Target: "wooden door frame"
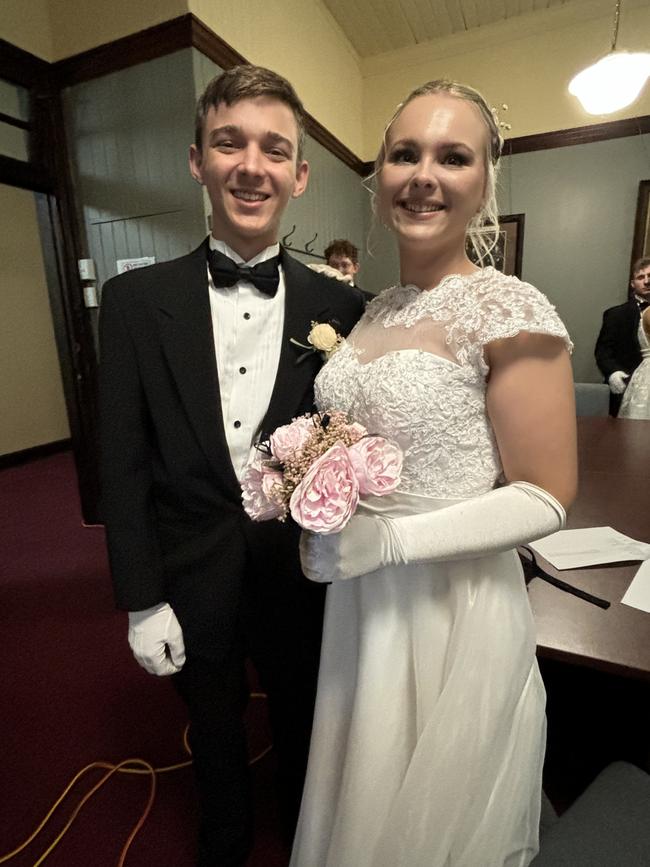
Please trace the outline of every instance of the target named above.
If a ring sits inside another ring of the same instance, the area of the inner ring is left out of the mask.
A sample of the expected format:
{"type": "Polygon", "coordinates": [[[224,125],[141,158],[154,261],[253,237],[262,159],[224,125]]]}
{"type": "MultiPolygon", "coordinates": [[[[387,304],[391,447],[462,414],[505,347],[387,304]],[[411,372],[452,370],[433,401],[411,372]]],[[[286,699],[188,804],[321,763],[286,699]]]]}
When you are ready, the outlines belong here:
{"type": "Polygon", "coordinates": [[[97,359],[90,321],[83,303],[83,288],[75,267],[83,248],[72,190],[59,89],[52,74],[52,65],[0,39],[0,77],[27,89],[30,94],[30,109],[28,162],[0,156],[0,183],[28,190],[35,194],[41,244],[55,337],[60,365],[84,523],[99,523],[99,479],[97,455],[96,373],[97,359]]]}

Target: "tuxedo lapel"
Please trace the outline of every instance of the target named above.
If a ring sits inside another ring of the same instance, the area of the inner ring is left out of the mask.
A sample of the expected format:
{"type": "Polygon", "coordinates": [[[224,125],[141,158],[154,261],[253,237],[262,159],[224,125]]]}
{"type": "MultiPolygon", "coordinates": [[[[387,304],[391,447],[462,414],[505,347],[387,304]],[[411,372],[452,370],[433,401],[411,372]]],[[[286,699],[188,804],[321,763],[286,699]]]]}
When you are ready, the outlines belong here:
{"type": "Polygon", "coordinates": [[[327,322],[330,317],[330,309],[320,287],[310,280],[310,273],[281,249],[281,260],[285,282],[285,315],[281,351],[275,383],[268,409],[262,424],[263,434],[272,433],[276,427],[287,422],[298,411],[305,393],[311,389],[314,378],[322,363],[320,353],[314,351],[298,362],[306,351],[291,343],[292,338],[302,344],[306,344],[312,321],[327,322]]]}
{"type": "Polygon", "coordinates": [[[206,456],[231,493],[240,496],[240,489],[231,461],[224,428],[208,291],[207,268],[207,240],[194,252],[177,263],[177,267],[168,271],[157,288],[158,307],[157,312],[162,346],[190,423],[206,456]]]}

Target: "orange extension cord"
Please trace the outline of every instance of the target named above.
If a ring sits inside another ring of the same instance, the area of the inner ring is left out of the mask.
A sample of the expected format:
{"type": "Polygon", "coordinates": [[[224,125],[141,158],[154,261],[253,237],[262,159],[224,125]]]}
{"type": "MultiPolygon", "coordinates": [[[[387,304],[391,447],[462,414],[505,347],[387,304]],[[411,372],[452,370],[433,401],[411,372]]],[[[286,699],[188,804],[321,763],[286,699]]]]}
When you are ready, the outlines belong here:
{"type": "MultiPolygon", "coordinates": [[[[145,775],[150,777],[149,795],[144,809],[130,833],[120,853],[117,867],[124,867],[127,853],[133,841],[147,819],[154,802],[156,790],[156,775],[185,768],[193,764],[191,759],[177,764],[155,768],[143,759],[135,758],[125,760],[117,764],[98,761],[91,763],[77,773],[58,798],[37,827],[27,839],[12,851],[0,857],[0,864],[7,862],[24,850],[38,835],[45,827],[55,812],[79,780],[90,770],[99,768],[107,771],[95,785],[85,794],[77,805],[63,828],[47,848],[34,863],[32,867],[39,867],[62,840],[84,806],[95,793],[116,773],[122,774],[145,775]]],[[[272,748],[271,744],[249,761],[249,766],[254,765],[267,755],[272,748]]],[[[191,751],[188,740],[189,725],[184,729],[183,742],[186,753],[191,756],[191,751]]],[[[265,693],[251,693],[251,698],[266,698],[265,693]]]]}

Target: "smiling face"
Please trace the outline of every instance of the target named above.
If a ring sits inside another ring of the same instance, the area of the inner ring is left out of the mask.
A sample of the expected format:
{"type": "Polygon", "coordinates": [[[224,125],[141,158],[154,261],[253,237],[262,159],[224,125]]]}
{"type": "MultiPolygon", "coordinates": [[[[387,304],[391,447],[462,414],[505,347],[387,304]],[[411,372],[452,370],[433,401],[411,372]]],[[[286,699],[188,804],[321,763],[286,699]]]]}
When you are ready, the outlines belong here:
{"type": "Polygon", "coordinates": [[[639,269],[635,272],[631,281],[630,284],[634,293],[639,296],[649,301],[650,301],[650,265],[639,269]]]}
{"type": "Polygon", "coordinates": [[[280,222],[289,199],[300,196],[306,188],[309,169],[306,162],[296,163],[298,131],[294,115],[290,107],[278,99],[266,97],[239,100],[230,106],[223,102],[208,110],[204,123],[202,147],[190,146],[190,171],[195,178],[205,185],[212,205],[213,235],[226,243],[246,261],[268,246],[277,242],[280,222]]]}
{"type": "Polygon", "coordinates": [[[465,236],[468,223],[481,207],[486,187],[486,153],[488,132],[477,108],[466,100],[442,93],[432,93],[416,97],[408,102],[388,131],[385,156],[378,178],[378,210],[383,222],[396,233],[402,256],[422,254],[444,257],[454,267],[453,262],[468,262],[465,252],[465,236]]]}

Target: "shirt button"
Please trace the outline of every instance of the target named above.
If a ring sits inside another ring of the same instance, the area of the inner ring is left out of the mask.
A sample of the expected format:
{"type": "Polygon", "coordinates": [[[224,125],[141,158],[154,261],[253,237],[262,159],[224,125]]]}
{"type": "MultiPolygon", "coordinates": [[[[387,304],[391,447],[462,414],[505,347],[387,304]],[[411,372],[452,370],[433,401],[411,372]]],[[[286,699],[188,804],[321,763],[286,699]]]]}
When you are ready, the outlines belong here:
{"type": "Polygon", "coordinates": [[[251,314],[247,312],[246,311],[243,315],[243,318],[247,320],[248,320],[251,318],[251,314]]]}
{"type": "Polygon", "coordinates": [[[237,420],[234,422],[234,426],[237,430],[238,429],[241,427],[241,421],[237,420]]]}
{"type": "Polygon", "coordinates": [[[243,366],[239,368],[239,373],[241,374],[245,374],[246,372],[246,367],[243,366]]]}

